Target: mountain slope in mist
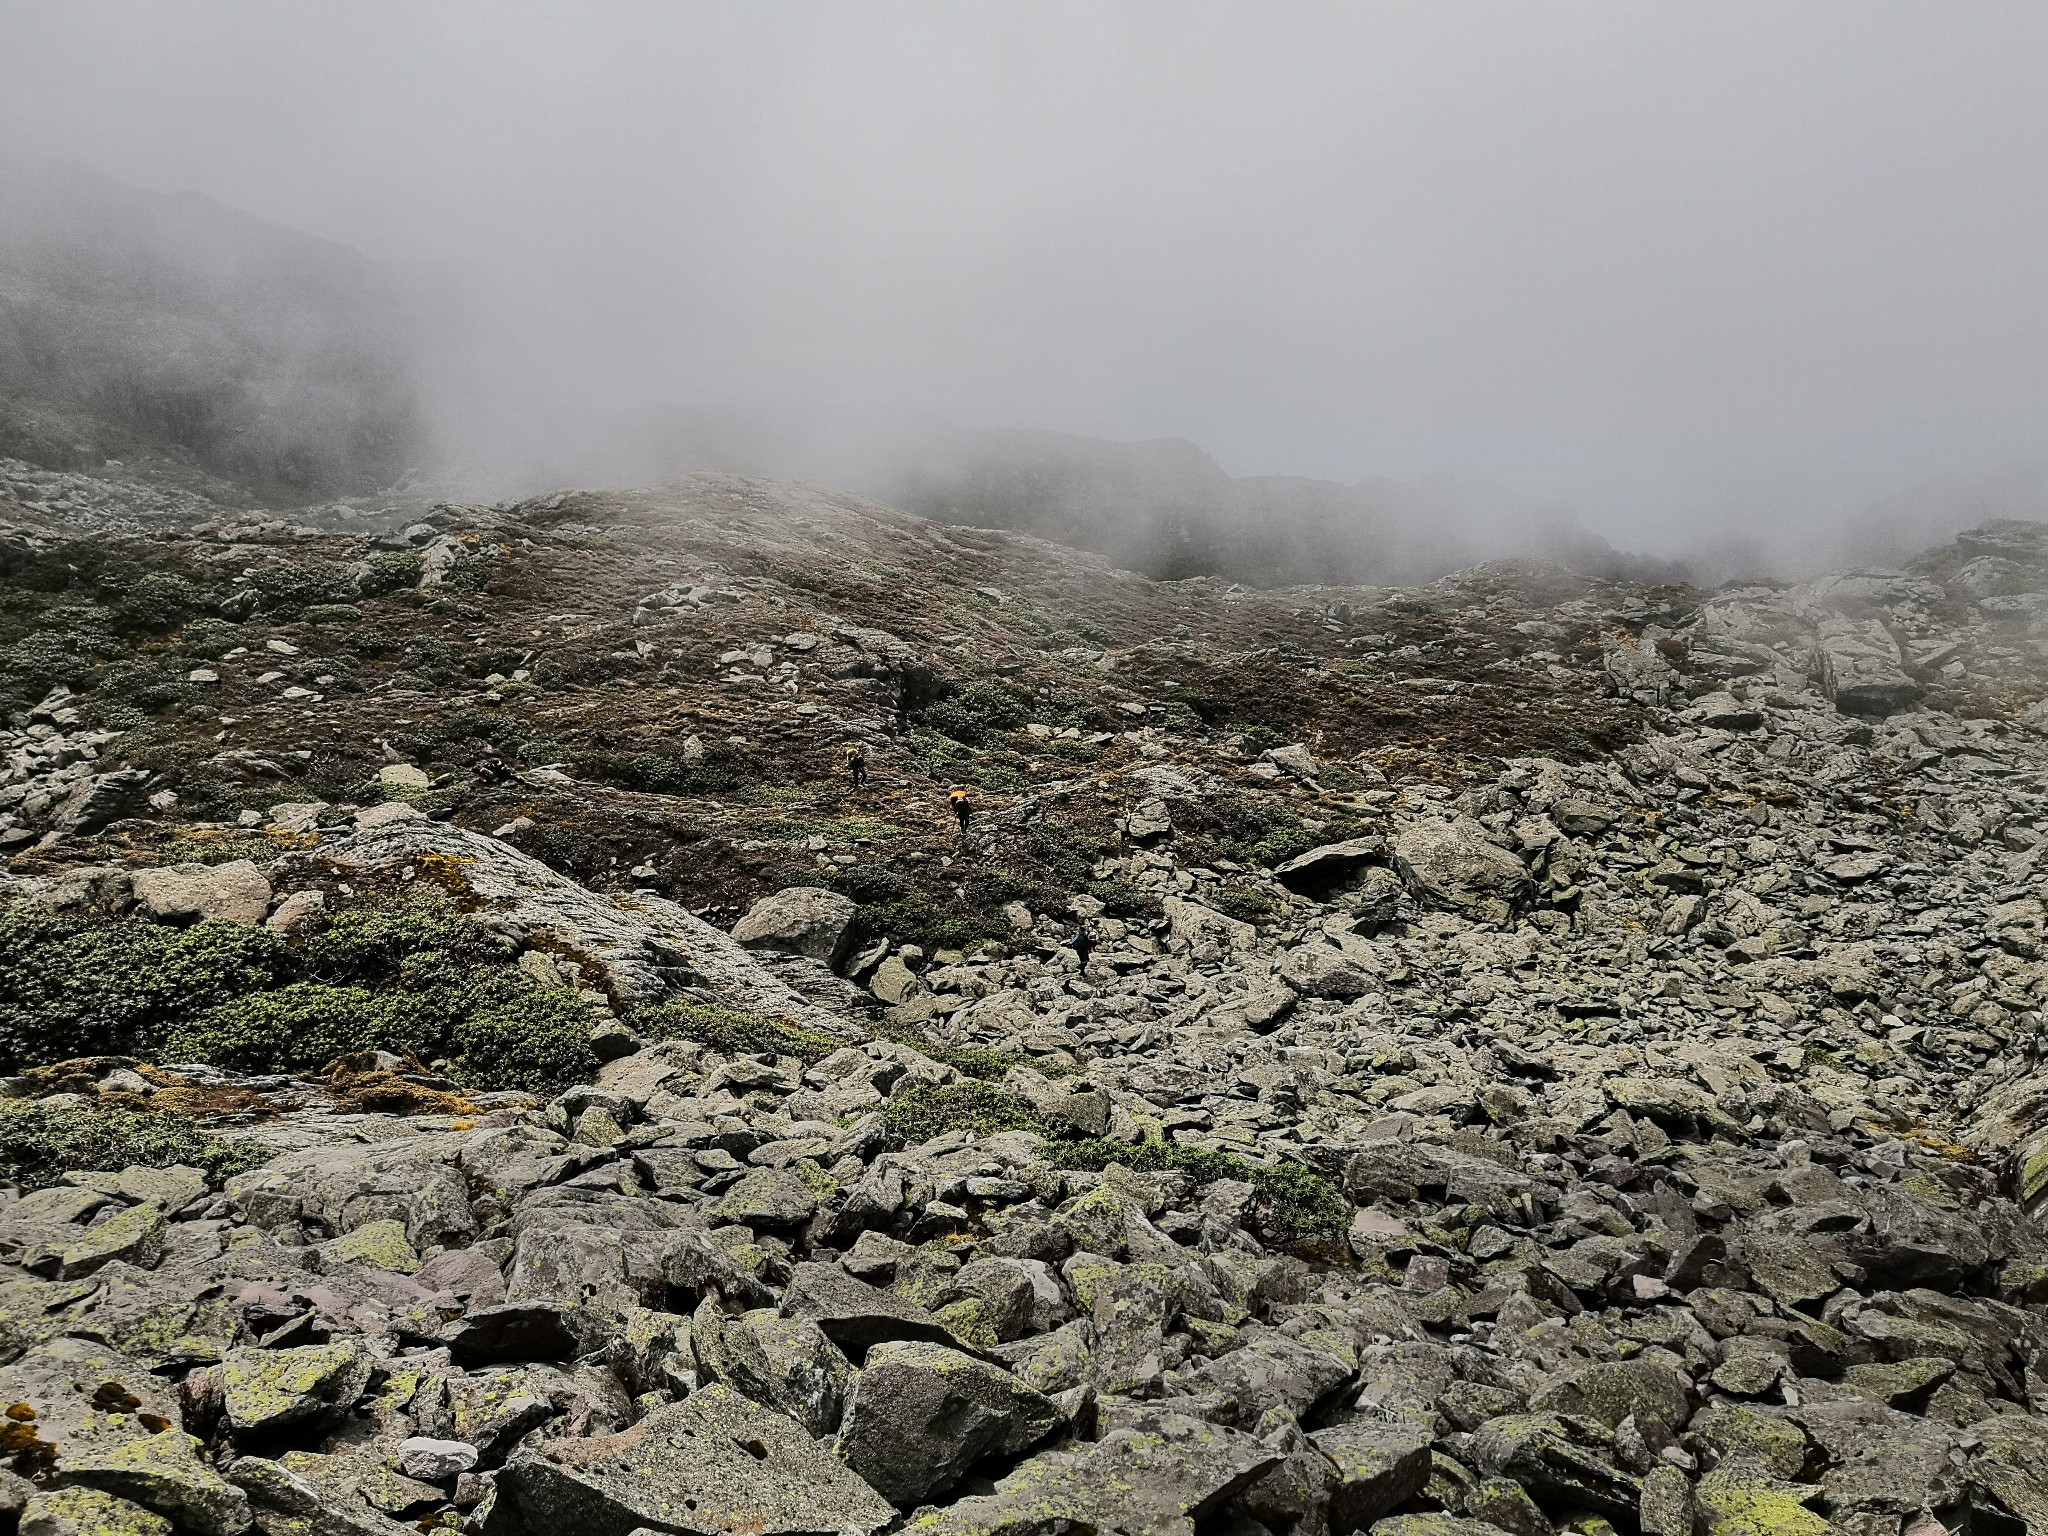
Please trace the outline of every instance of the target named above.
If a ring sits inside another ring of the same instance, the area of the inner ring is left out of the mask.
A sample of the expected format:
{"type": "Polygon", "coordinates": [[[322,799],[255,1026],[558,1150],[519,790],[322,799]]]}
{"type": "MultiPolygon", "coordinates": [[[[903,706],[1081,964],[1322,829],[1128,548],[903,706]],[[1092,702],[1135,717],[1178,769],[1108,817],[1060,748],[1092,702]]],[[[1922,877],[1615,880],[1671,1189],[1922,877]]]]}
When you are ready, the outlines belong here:
{"type": "Polygon", "coordinates": [[[353,250],[250,217],[192,193],[167,196],[132,188],[81,166],[0,159],[0,386],[73,404],[168,440],[208,467],[265,482],[332,491],[377,490],[402,474],[419,451],[420,434],[398,292],[374,264],[353,250]]]}
{"type": "Polygon", "coordinates": [[[1457,486],[1374,479],[1350,485],[1298,476],[1233,477],[1198,446],[1180,439],[1123,443],[1050,432],[964,431],[932,435],[902,466],[865,489],[935,520],[1016,529],[1093,549],[1154,576],[1225,575],[1260,584],[1313,581],[1392,583],[1428,579],[1487,558],[1531,557],[1557,560],[1595,575],[1635,574],[1636,563],[1562,514],[1537,512],[1457,486]]]}

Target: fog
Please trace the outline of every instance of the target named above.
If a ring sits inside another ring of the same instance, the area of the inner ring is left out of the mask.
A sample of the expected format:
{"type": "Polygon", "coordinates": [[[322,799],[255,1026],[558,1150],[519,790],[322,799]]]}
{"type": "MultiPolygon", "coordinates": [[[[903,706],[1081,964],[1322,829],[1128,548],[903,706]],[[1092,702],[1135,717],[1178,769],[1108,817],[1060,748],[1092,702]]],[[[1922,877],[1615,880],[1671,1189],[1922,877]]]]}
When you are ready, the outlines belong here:
{"type": "Polygon", "coordinates": [[[147,190],[185,190],[354,248],[406,275],[439,462],[480,485],[636,480],[720,456],[751,467],[874,482],[900,470],[906,448],[953,429],[1037,429],[1118,440],[1189,439],[1231,474],[1469,488],[1471,504],[1565,514],[1624,549],[1798,560],[1860,528],[2040,509],[2048,451],[2048,10],[2036,4],[1752,3],[1289,3],[875,3],[337,4],[0,0],[0,148],[82,162],[147,190]]]}

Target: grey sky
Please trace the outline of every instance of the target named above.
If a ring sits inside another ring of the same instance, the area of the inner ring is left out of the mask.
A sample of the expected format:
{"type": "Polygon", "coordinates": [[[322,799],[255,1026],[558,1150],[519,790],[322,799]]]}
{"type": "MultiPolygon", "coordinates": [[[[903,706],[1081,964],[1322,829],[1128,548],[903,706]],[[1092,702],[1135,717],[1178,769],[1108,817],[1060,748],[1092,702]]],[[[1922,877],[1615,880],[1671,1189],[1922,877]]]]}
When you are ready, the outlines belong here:
{"type": "Polygon", "coordinates": [[[0,3],[0,143],[79,159],[154,189],[188,188],[382,256],[441,264],[491,338],[497,409],[612,411],[653,399],[791,403],[1133,437],[1187,435],[1239,473],[1472,477],[1577,506],[1591,525],[1638,547],[1671,542],[1701,522],[1820,518],[1919,480],[2048,458],[2048,7],[1855,0],[1339,3],[676,3],[0,3]]]}

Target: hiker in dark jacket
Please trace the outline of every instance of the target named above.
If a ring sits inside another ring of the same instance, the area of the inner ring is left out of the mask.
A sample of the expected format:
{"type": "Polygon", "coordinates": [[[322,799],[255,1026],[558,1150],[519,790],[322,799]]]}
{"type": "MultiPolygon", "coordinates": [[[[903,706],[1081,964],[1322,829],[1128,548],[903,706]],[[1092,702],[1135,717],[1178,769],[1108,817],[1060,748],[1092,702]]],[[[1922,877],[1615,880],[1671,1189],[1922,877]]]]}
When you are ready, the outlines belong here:
{"type": "Polygon", "coordinates": [[[1085,975],[1095,944],[1093,933],[1085,919],[1077,925],[1076,930],[1067,942],[1077,955],[1081,973],[1085,975]]]}

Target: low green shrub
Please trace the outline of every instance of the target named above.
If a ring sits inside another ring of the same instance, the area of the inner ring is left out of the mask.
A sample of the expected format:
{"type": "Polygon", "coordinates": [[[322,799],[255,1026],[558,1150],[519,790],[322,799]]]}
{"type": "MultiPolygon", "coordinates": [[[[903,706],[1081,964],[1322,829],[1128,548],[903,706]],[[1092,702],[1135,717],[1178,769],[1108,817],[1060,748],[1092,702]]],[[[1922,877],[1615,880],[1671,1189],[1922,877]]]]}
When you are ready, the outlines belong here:
{"type": "Polygon", "coordinates": [[[307,606],[302,615],[306,621],[316,624],[351,623],[364,618],[364,611],[360,606],[350,603],[321,603],[307,606]]]}
{"type": "Polygon", "coordinates": [[[1283,863],[1318,845],[1318,839],[1297,825],[1277,829],[1253,843],[1248,850],[1248,861],[1270,867],[1283,863]]]}
{"type": "Polygon", "coordinates": [[[1129,922],[1150,922],[1164,915],[1160,897],[1124,875],[1109,879],[1088,882],[1084,892],[1103,902],[1105,915],[1129,922]]]}
{"type": "Polygon", "coordinates": [[[113,597],[111,613],[115,628],[132,633],[162,633],[210,605],[211,594],[187,577],[171,572],[158,571],[147,573],[113,597]]]}
{"type": "Polygon", "coordinates": [[[366,563],[367,569],[358,581],[358,588],[364,596],[379,596],[404,587],[416,586],[424,570],[424,560],[419,554],[409,551],[381,551],[370,556],[366,563]]]}
{"type": "Polygon", "coordinates": [[[267,599],[267,607],[281,613],[294,613],[315,605],[349,603],[358,595],[354,573],[348,565],[330,561],[313,561],[278,565],[259,570],[249,578],[250,584],[267,599]]]}
{"type": "Polygon", "coordinates": [[[1263,891],[1246,886],[1224,885],[1208,896],[1209,905],[1226,916],[1255,925],[1270,922],[1278,911],[1274,900],[1263,891]]]}
{"type": "Polygon", "coordinates": [[[919,1085],[901,1093],[882,1111],[888,1130],[906,1145],[915,1145],[953,1131],[970,1131],[979,1136],[1014,1130],[1027,1130],[1049,1138],[1057,1134],[1056,1128],[1036,1111],[1029,1102],[990,1083],[973,1080],[951,1085],[919,1085]]]}
{"type": "Polygon", "coordinates": [[[271,931],[211,919],[181,931],[135,919],[91,920],[19,904],[0,913],[0,1012],[0,1070],[11,1071],[81,1056],[104,1054],[156,1055],[173,1025],[240,996],[264,990],[287,976],[292,960],[285,941],[271,931]]]}
{"type": "Polygon", "coordinates": [[[819,1031],[811,1030],[780,1020],[715,1004],[672,1002],[644,1009],[634,1015],[633,1028],[645,1038],[689,1040],[725,1055],[791,1056],[811,1065],[845,1046],[847,1042],[819,1031]]]}
{"type": "Polygon", "coordinates": [[[183,625],[178,636],[178,649],[182,654],[203,659],[219,659],[235,647],[249,645],[256,636],[236,623],[216,617],[198,617],[183,625]]]}
{"type": "Polygon", "coordinates": [[[177,1114],[98,1109],[32,1100],[0,1100],[0,1176],[30,1189],[57,1183],[68,1171],[116,1171],[130,1166],[161,1167],[182,1165],[199,1169],[215,1184],[265,1162],[271,1153],[255,1147],[234,1143],[198,1130],[190,1120],[177,1114]]]}
{"type": "Polygon", "coordinates": [[[352,908],[339,913],[306,943],[303,960],[311,976],[330,983],[372,986],[417,978],[432,979],[507,960],[506,946],[491,932],[467,920],[448,896],[428,890],[404,900],[352,908]]]}
{"type": "Polygon", "coordinates": [[[1250,1184],[1258,1193],[1257,1220],[1265,1238],[1285,1244],[1340,1232],[1348,1218],[1348,1205],[1334,1185],[1307,1169],[1291,1164],[1266,1165],[1232,1155],[1173,1143],[1150,1141],[1132,1145],[1101,1139],[1059,1142],[1044,1148],[1043,1156],[1057,1168],[1099,1172],[1115,1162],[1139,1172],[1172,1171],[1187,1175],[1198,1187],[1226,1178],[1250,1184]]]}
{"type": "Polygon", "coordinates": [[[511,945],[468,919],[440,892],[421,892],[400,900],[343,911],[298,950],[269,930],[210,920],[183,931],[129,919],[97,920],[60,916],[23,905],[0,912],[0,999],[0,1070],[10,1071],[83,1055],[118,1054],[197,1061],[243,1072],[306,1071],[358,1050],[385,1049],[429,1060],[446,1056],[466,1086],[550,1094],[595,1074],[587,1007],[576,991],[542,986],[511,964],[511,945]]]}
{"type": "Polygon", "coordinates": [[[475,1011],[455,1024],[449,1040],[455,1076],[466,1085],[478,1089],[520,1090],[547,1097],[594,1076],[599,1065],[589,1039],[590,1021],[583,998],[570,989],[530,987],[475,1011]]]}
{"type": "Polygon", "coordinates": [[[379,995],[361,988],[301,982],[234,1000],[172,1030],[164,1050],[172,1061],[204,1062],[226,1070],[251,1073],[311,1071],[354,1051],[380,1049],[418,1057],[434,1053],[445,1020],[429,1013],[421,1000],[401,993],[379,995]]]}
{"type": "Polygon", "coordinates": [[[1005,684],[979,681],[950,696],[934,701],[915,712],[919,724],[964,745],[978,746],[997,735],[1020,728],[1031,718],[1031,699],[1005,684]]]}

